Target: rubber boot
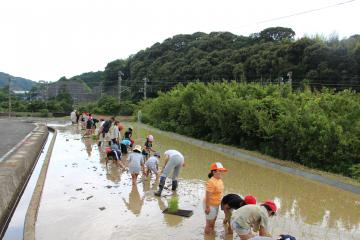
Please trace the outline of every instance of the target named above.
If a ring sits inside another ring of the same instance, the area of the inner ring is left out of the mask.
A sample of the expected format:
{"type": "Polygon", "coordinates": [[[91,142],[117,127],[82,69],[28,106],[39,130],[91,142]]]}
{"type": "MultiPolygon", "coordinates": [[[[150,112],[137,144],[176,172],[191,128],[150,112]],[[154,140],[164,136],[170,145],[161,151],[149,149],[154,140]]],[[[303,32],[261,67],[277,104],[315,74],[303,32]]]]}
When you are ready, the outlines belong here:
{"type": "Polygon", "coordinates": [[[178,187],[178,181],[177,180],[173,180],[172,183],[172,191],[176,191],[177,187],[178,187]]]}
{"type": "Polygon", "coordinates": [[[155,196],[161,196],[161,194],[165,184],[166,177],[160,177],[159,188],[157,192],[155,192],[155,196]]]}

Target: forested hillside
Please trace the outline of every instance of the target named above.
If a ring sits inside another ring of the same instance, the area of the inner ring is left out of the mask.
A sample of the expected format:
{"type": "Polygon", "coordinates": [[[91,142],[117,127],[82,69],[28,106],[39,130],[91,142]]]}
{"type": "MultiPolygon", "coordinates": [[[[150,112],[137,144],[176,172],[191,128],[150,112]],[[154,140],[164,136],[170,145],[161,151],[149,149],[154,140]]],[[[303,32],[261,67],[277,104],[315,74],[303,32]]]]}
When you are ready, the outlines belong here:
{"type": "Polygon", "coordinates": [[[169,89],[178,83],[198,80],[206,82],[210,81],[227,80],[268,82],[278,82],[283,78],[285,82],[288,78],[288,73],[292,71],[292,79],[295,87],[302,80],[312,86],[320,88],[324,86],[342,89],[350,87],[360,89],[360,35],[356,35],[340,40],[335,36],[327,38],[321,37],[305,37],[295,40],[293,29],[277,27],[267,29],[249,36],[240,36],[227,32],[213,32],[209,34],[198,32],[190,35],[177,35],[164,41],[139,52],[125,60],[118,60],[108,63],[105,69],[103,77],[103,84],[106,89],[112,88],[118,84],[118,71],[121,70],[124,75],[122,85],[130,88],[131,91],[125,91],[123,96],[138,100],[143,94],[144,78],[148,78],[147,87],[148,96],[155,96],[158,90],[165,90],[169,89]]]}
{"type": "Polygon", "coordinates": [[[95,72],[91,72],[83,73],[79,75],[73,77],[68,80],[82,80],[86,85],[92,89],[95,87],[100,85],[102,80],[103,80],[103,71],[99,71],[95,72]]]}
{"type": "Polygon", "coordinates": [[[15,91],[29,91],[36,83],[36,82],[31,80],[19,77],[14,77],[8,74],[1,72],[0,73],[0,88],[2,88],[9,85],[9,77],[12,77],[11,84],[11,89],[15,91]]]}

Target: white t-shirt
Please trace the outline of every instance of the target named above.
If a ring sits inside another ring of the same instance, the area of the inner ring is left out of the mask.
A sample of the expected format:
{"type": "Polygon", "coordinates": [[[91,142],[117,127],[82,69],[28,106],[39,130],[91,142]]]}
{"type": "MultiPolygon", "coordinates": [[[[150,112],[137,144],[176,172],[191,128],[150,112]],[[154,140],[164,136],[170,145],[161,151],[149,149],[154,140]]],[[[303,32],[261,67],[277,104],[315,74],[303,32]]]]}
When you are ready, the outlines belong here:
{"type": "Polygon", "coordinates": [[[111,137],[111,139],[119,138],[119,130],[117,126],[115,125],[114,125],[111,134],[112,132],[111,137]]]}
{"type": "Polygon", "coordinates": [[[157,157],[153,156],[152,156],[146,161],[145,165],[150,169],[156,169],[157,164],[158,166],[159,161],[157,157]]]}
{"type": "Polygon", "coordinates": [[[76,112],[74,111],[72,111],[70,117],[71,117],[71,121],[74,123],[75,123],[77,119],[76,114],[76,112]]]}
{"type": "Polygon", "coordinates": [[[232,220],[235,220],[239,225],[241,227],[245,229],[250,229],[252,227],[253,231],[258,232],[261,225],[267,231],[269,231],[269,223],[268,225],[269,219],[268,212],[264,206],[254,205],[250,204],[252,205],[246,205],[234,211],[232,215],[232,220]]]}
{"type": "Polygon", "coordinates": [[[170,159],[172,156],[178,155],[183,158],[185,157],[178,151],[176,150],[166,150],[164,154],[169,156],[170,159]]]}

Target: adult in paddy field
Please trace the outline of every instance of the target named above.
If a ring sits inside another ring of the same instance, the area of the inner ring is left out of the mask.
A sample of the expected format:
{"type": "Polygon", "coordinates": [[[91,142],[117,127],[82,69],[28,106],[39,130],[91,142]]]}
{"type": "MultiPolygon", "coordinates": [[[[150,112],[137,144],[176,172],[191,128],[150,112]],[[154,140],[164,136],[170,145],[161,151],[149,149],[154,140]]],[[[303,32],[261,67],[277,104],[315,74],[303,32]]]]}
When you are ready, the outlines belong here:
{"type": "Polygon", "coordinates": [[[70,115],[70,118],[72,122],[72,124],[76,124],[77,122],[77,117],[76,110],[73,110],[70,115]]]}
{"type": "Polygon", "coordinates": [[[158,192],[154,192],[156,196],[161,196],[162,191],[165,185],[165,183],[167,176],[171,173],[169,172],[173,171],[172,180],[172,189],[174,192],[177,188],[178,184],[177,178],[180,172],[181,167],[183,167],[185,163],[184,161],[184,157],[179,151],[175,150],[166,150],[164,154],[165,162],[160,179],[158,192]]]}

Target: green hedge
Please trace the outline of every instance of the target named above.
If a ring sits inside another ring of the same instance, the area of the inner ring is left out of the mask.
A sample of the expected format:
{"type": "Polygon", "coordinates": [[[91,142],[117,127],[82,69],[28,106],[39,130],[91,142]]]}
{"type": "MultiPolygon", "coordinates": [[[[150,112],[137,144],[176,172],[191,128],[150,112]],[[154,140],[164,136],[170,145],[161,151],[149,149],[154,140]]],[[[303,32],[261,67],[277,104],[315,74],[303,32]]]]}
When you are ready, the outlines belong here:
{"type": "Polygon", "coordinates": [[[96,102],[92,102],[78,106],[77,109],[80,112],[88,112],[92,113],[101,114],[114,115],[114,116],[119,114],[123,116],[129,116],[133,115],[134,111],[137,107],[138,106],[130,101],[122,101],[119,105],[118,100],[118,99],[112,96],[105,96],[101,98],[96,102]]]}
{"type": "Polygon", "coordinates": [[[359,167],[360,161],[360,95],[349,90],[336,93],[325,88],[320,92],[313,92],[308,89],[300,91],[293,91],[289,85],[272,85],[262,86],[258,84],[252,84],[229,82],[205,84],[196,82],[189,84],[185,87],[181,85],[166,93],[160,93],[158,98],[145,101],[140,103],[144,122],[148,123],[158,128],[214,142],[222,143],[244,147],[251,150],[257,150],[269,155],[303,164],[307,166],[346,175],[359,179],[360,175],[359,167]]]}

